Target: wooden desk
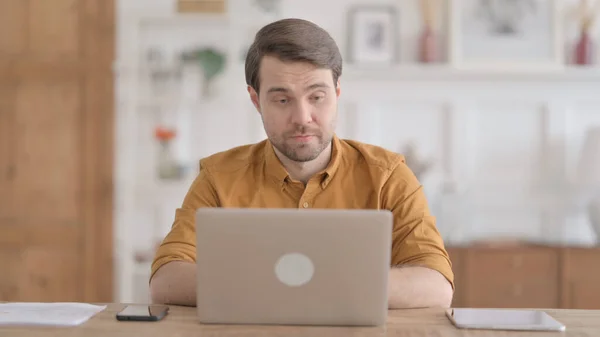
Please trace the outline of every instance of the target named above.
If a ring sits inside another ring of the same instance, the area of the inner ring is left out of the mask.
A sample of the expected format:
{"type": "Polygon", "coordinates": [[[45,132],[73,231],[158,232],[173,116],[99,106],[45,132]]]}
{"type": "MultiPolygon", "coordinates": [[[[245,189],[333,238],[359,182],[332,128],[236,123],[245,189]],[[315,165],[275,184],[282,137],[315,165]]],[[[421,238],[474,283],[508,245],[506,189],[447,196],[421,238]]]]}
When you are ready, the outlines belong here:
{"type": "Polygon", "coordinates": [[[81,337],[145,336],[143,337],[196,336],[267,337],[271,336],[302,337],[308,336],[351,337],[392,336],[416,337],[425,336],[533,336],[537,337],[552,336],[562,336],[595,337],[600,336],[600,311],[568,310],[548,310],[547,312],[567,325],[566,333],[531,333],[496,331],[471,331],[455,329],[447,319],[442,309],[395,310],[390,312],[387,327],[308,327],[286,326],[231,326],[203,325],[197,322],[194,308],[172,306],[169,315],[160,322],[120,322],[115,319],[115,314],[125,305],[111,304],[107,309],[80,326],[72,328],[44,328],[38,327],[0,328],[0,337],[31,337],[40,336],[81,337]]]}

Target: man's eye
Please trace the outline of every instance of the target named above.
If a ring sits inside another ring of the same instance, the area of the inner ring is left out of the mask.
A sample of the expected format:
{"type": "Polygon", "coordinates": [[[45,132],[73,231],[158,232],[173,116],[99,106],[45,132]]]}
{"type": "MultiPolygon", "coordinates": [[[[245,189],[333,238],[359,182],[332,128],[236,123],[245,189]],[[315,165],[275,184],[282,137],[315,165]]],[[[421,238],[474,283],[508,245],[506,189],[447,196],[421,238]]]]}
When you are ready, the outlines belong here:
{"type": "Polygon", "coordinates": [[[281,104],[285,104],[289,101],[286,99],[280,99],[276,101],[281,104]]]}
{"type": "Polygon", "coordinates": [[[313,99],[315,101],[320,101],[324,99],[324,96],[314,96],[313,99]]]}

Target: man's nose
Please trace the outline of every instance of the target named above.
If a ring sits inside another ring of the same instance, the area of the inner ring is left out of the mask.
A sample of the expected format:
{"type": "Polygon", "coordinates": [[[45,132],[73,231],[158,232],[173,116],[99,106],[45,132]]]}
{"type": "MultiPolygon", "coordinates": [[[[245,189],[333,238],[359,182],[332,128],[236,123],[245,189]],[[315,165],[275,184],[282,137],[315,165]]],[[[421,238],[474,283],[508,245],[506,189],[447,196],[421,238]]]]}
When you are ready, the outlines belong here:
{"type": "Polygon", "coordinates": [[[303,125],[310,123],[312,120],[312,113],[310,105],[304,102],[299,102],[292,113],[292,121],[294,124],[303,125]]]}

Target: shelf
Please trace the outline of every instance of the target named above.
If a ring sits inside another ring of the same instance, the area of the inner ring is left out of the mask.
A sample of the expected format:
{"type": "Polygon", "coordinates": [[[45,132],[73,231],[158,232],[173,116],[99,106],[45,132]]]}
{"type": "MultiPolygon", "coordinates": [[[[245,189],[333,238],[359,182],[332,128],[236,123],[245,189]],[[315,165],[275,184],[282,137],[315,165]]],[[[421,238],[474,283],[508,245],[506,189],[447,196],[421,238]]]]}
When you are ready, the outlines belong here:
{"type": "MultiPolygon", "coordinates": [[[[386,66],[363,66],[351,64],[343,64],[342,81],[454,81],[474,81],[481,80],[488,81],[492,80],[515,81],[600,81],[600,66],[591,66],[587,67],[569,66],[548,69],[544,68],[534,68],[530,69],[520,68],[468,68],[462,69],[443,64],[435,65],[408,65],[386,66]]],[[[228,66],[222,76],[230,80],[239,78],[243,80],[244,72],[244,64],[238,63],[228,66]]],[[[115,63],[114,71],[121,75],[146,73],[147,69],[131,67],[124,64],[115,63]]]]}
{"type": "Polygon", "coordinates": [[[460,69],[446,65],[369,66],[344,65],[343,73],[341,78],[342,82],[371,81],[382,81],[386,82],[393,81],[492,81],[581,81],[587,82],[594,81],[600,81],[600,67],[581,67],[569,66],[554,69],[512,69],[508,68],[488,69],[484,68],[460,69]]]}

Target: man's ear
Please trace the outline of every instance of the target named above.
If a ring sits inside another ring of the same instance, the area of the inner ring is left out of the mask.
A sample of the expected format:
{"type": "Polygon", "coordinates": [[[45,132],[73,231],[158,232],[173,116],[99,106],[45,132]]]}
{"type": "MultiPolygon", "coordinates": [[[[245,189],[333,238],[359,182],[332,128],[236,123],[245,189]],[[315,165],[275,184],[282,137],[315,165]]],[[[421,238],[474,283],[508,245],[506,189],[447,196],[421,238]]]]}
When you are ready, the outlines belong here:
{"type": "Polygon", "coordinates": [[[260,104],[258,94],[254,89],[252,86],[248,85],[247,88],[249,94],[252,102],[258,112],[260,113],[260,104]]]}
{"type": "Polygon", "coordinates": [[[338,99],[341,94],[341,89],[340,82],[341,84],[339,77],[336,84],[336,97],[337,95],[338,99]]]}

